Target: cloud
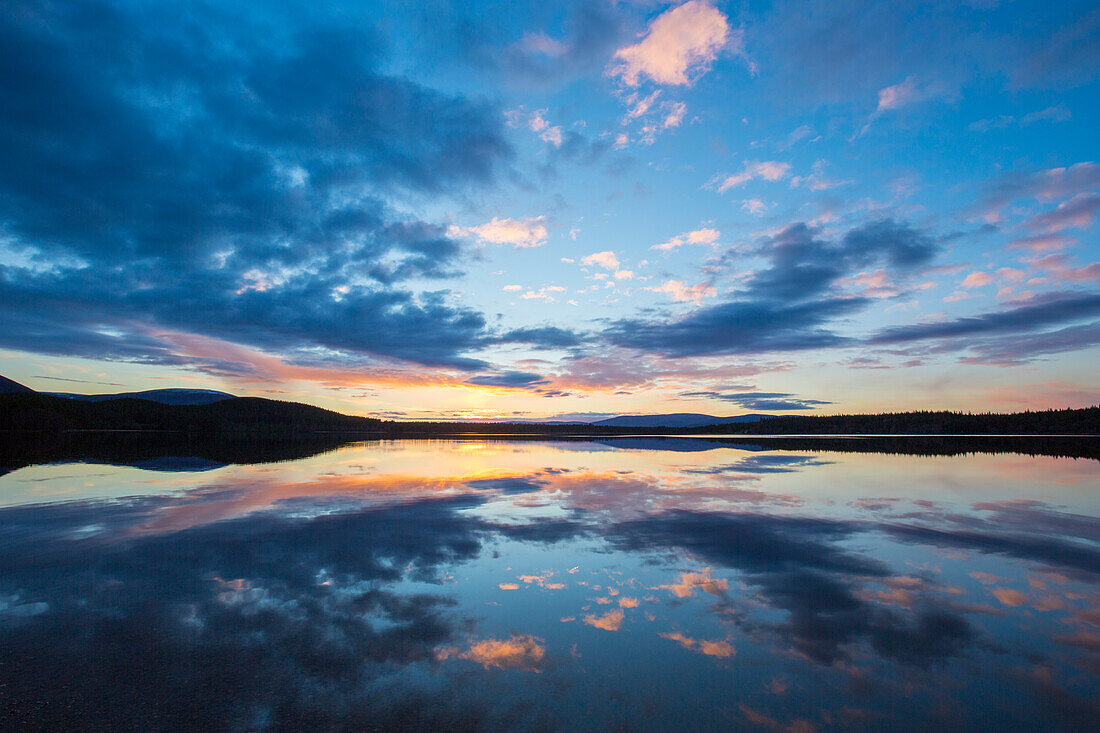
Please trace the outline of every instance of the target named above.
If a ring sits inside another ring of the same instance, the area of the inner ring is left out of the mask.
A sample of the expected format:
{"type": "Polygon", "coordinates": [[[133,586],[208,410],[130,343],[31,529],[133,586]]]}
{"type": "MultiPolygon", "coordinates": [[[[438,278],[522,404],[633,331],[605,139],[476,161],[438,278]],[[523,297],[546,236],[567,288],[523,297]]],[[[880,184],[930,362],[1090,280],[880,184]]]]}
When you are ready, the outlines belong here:
{"type": "Polygon", "coordinates": [[[549,382],[539,374],[513,371],[509,371],[500,374],[488,375],[478,375],[467,379],[465,383],[477,386],[510,388],[519,389],[544,385],[549,382]]]}
{"type": "Polygon", "coordinates": [[[539,672],[545,657],[545,645],[542,639],[529,635],[514,635],[507,639],[485,639],[473,643],[468,650],[457,654],[460,658],[475,662],[487,668],[508,669],[517,669],[525,671],[539,672]]]}
{"type": "Polygon", "coordinates": [[[951,339],[987,335],[1019,334],[1037,331],[1045,327],[1083,320],[1100,314],[1100,295],[1071,293],[1050,293],[1004,310],[938,322],[886,328],[869,337],[866,342],[871,345],[897,344],[936,339],[951,339]]]}
{"type": "Polygon", "coordinates": [[[960,286],[967,289],[983,287],[993,282],[995,277],[992,274],[984,272],[972,272],[962,282],[960,286]]]}
{"type": "MultiPolygon", "coordinates": [[[[570,4],[563,17],[554,11],[544,14],[555,21],[558,27],[526,32],[517,40],[502,46],[498,38],[500,34],[499,18],[494,14],[483,16],[476,7],[460,5],[432,9],[430,23],[437,34],[443,29],[461,29],[454,54],[470,58],[478,65],[500,74],[514,84],[527,88],[545,88],[563,84],[603,69],[613,50],[627,38],[628,21],[616,6],[599,2],[581,2],[570,4]],[[441,10],[461,17],[440,20],[438,15],[441,10]]],[[[449,43],[456,43],[453,32],[444,39],[449,43]]]]}
{"type": "Polygon", "coordinates": [[[454,196],[491,183],[512,155],[498,110],[483,101],[438,92],[384,71],[387,63],[370,30],[319,10],[305,18],[183,5],[157,11],[140,5],[103,6],[91,14],[78,7],[32,2],[0,19],[0,77],[9,80],[0,117],[0,208],[9,248],[32,254],[36,267],[5,267],[0,277],[0,311],[5,346],[38,352],[152,361],[183,361],[151,333],[164,329],[195,333],[272,350],[333,350],[360,361],[375,357],[459,365],[483,334],[484,318],[476,311],[452,305],[445,293],[423,294],[399,286],[405,282],[456,276],[462,248],[438,225],[402,216],[386,202],[404,195],[454,196]],[[289,30],[274,43],[267,31],[269,21],[289,30]],[[199,26],[205,33],[174,32],[199,26]]]}
{"type": "Polygon", "coordinates": [[[1072,116],[1070,111],[1065,105],[1060,104],[1018,117],[1011,115],[1002,115],[996,118],[978,120],[970,124],[967,129],[976,132],[987,132],[994,129],[1004,129],[1010,127],[1026,127],[1041,121],[1060,122],[1068,121],[1072,116]]]}
{"type": "Polygon", "coordinates": [[[583,265],[593,266],[597,266],[610,271],[620,270],[621,265],[616,255],[613,251],[603,251],[584,256],[581,261],[583,265]]]}
{"type": "Polygon", "coordinates": [[[984,183],[981,200],[972,212],[992,221],[997,221],[1003,208],[1016,201],[1026,199],[1035,199],[1046,202],[1058,199],[1067,199],[1100,188],[1100,166],[1091,161],[1082,161],[1067,167],[1059,167],[1036,171],[1016,170],[996,177],[984,183]]]}
{"type": "Polygon", "coordinates": [[[670,280],[657,287],[648,289],[654,292],[664,293],[677,302],[689,302],[700,306],[704,299],[717,297],[717,289],[704,281],[692,286],[687,286],[680,280],[670,280]]]}
{"type": "Polygon", "coordinates": [[[587,614],[583,616],[583,623],[607,631],[619,631],[626,614],[619,608],[615,608],[601,615],[593,614],[587,614]]]}
{"type": "Polygon", "coordinates": [[[773,161],[753,162],[746,162],[742,172],[726,176],[718,176],[708,183],[706,187],[716,187],[717,193],[723,193],[732,188],[739,187],[750,181],[758,179],[772,182],[784,179],[789,175],[791,167],[788,163],[773,161]]]}
{"type": "Polygon", "coordinates": [[[678,235],[663,243],[652,246],[651,249],[666,251],[670,251],[685,245],[715,245],[721,235],[718,230],[710,228],[703,228],[678,235]]]}
{"type": "Polygon", "coordinates": [[[540,139],[551,144],[559,149],[563,143],[563,128],[559,125],[552,125],[545,119],[546,109],[536,110],[528,114],[523,106],[505,112],[505,117],[509,126],[514,127],[522,126],[538,134],[540,139]]]}
{"type": "MultiPolygon", "coordinates": [[[[446,594],[401,592],[401,580],[439,583],[449,564],[478,557],[482,529],[459,511],[475,505],[471,500],[419,500],[403,506],[368,509],[344,505],[338,513],[275,516],[262,512],[164,533],[132,532],[134,527],[180,505],[178,498],[144,497],[122,502],[69,502],[36,508],[33,521],[24,508],[6,508],[0,516],[7,537],[18,526],[28,533],[0,557],[4,577],[32,599],[49,598],[47,610],[0,629],[0,644],[8,667],[21,673],[5,687],[14,700],[39,700],[55,712],[31,721],[68,728],[93,718],[108,728],[126,728],[155,705],[161,720],[186,728],[218,729],[232,726],[240,710],[257,704],[273,712],[267,722],[279,728],[307,718],[324,727],[398,726],[409,721],[391,707],[427,710],[429,724],[448,728],[470,721],[470,712],[429,703],[410,688],[394,689],[382,705],[375,694],[348,690],[388,679],[385,671],[414,663],[432,664],[441,645],[453,644],[465,623],[446,594]],[[94,540],[78,552],[71,546],[73,532],[93,524],[99,530],[94,540]],[[212,668],[225,684],[204,684],[212,668]],[[206,659],[200,667],[165,660],[206,659]],[[119,670],[119,675],[95,675],[94,668],[119,670]],[[141,683],[129,684],[135,669],[143,670],[141,683]],[[42,551],[49,551],[49,563],[32,561],[42,551]],[[43,654],[57,663],[46,667],[37,662],[43,654]],[[300,691],[309,688],[311,698],[304,702],[300,691]],[[145,691],[156,689],[155,703],[145,691]]],[[[213,499],[200,488],[191,500],[199,506],[213,499]]],[[[520,644],[530,662],[538,655],[531,645],[520,644]]]]}
{"type": "Polygon", "coordinates": [[[666,129],[679,127],[687,110],[686,104],[682,102],[676,102],[668,105],[665,109],[665,116],[661,126],[666,129]]]}
{"type": "Polygon", "coordinates": [[[496,340],[500,343],[526,343],[544,349],[576,347],[582,343],[582,338],[573,331],[553,326],[538,326],[509,330],[496,340]]]}
{"type": "Polygon", "coordinates": [[[725,15],[704,0],[690,1],[664,12],[652,21],[645,36],[639,43],[618,49],[607,71],[610,76],[619,77],[628,86],[635,87],[645,78],[662,85],[690,85],[695,77],[706,72],[717,58],[720,51],[728,45],[735,53],[740,51],[741,40],[739,33],[732,33],[725,15]]]}
{"type": "Polygon", "coordinates": [[[448,230],[449,236],[459,236],[474,235],[480,242],[492,244],[510,244],[518,249],[538,247],[546,243],[547,229],[544,223],[545,216],[538,216],[525,219],[499,218],[495,217],[487,223],[470,227],[451,226],[448,230]]]}
{"type": "Polygon", "coordinates": [[[797,395],[787,393],[750,391],[746,392],[728,393],[712,391],[681,392],[680,397],[713,399],[734,404],[743,409],[770,411],[803,410],[811,410],[821,405],[833,404],[832,402],[819,400],[798,398],[797,395]]]}
{"type": "Polygon", "coordinates": [[[830,292],[848,273],[879,264],[900,275],[917,271],[937,254],[939,246],[924,233],[888,219],[871,222],[849,230],[838,241],[822,241],[809,226],[797,223],[762,241],[757,253],[769,260],[771,265],[744,278],[744,287],[733,300],[697,309],[678,318],[624,319],[610,323],[603,336],[614,345],[675,357],[727,354],[744,354],[841,346],[850,341],[825,328],[829,322],[862,310],[871,302],[869,298],[838,295],[830,292]]]}
{"type": "Polygon", "coordinates": [[[1100,10],[1094,7],[1086,13],[1075,6],[1066,6],[1073,13],[1068,19],[1054,28],[1043,28],[1036,35],[1035,41],[1022,47],[1026,51],[1018,57],[1018,64],[1013,71],[1013,81],[1015,85],[1033,85],[1063,87],[1074,87],[1097,79],[1097,60],[1100,55],[1100,10]]]}
{"type": "Polygon", "coordinates": [[[874,122],[885,113],[899,109],[944,94],[944,88],[943,84],[933,83],[920,86],[915,77],[909,76],[902,82],[880,89],[878,93],[878,100],[876,108],[855,137],[860,137],[866,133],[874,122]]]}
{"type": "Polygon", "coordinates": [[[687,636],[679,632],[658,633],[661,638],[674,641],[684,648],[705,655],[723,658],[729,658],[735,656],[736,651],[732,644],[724,640],[698,640],[687,636]]]}
{"type": "MultiPolygon", "coordinates": [[[[707,562],[739,572],[744,581],[758,588],[761,597],[774,611],[784,610],[786,619],[769,627],[784,643],[824,666],[848,659],[861,643],[869,644],[878,655],[911,664],[921,664],[960,653],[975,640],[975,633],[965,619],[955,613],[933,607],[902,613],[865,599],[860,585],[874,578],[890,579],[889,570],[879,560],[851,553],[840,543],[861,530],[860,525],[840,521],[741,513],[674,511],[620,523],[613,528],[612,541],[625,549],[667,553],[673,547],[707,562]]],[[[679,597],[690,595],[694,582],[668,586],[679,597]]],[[[763,629],[754,622],[750,628],[756,634],[763,629]]],[[[747,624],[731,613],[735,623],[747,624]]]]}
{"type": "Polygon", "coordinates": [[[1100,192],[1082,192],[1061,203],[1053,210],[1038,214],[1025,223],[1025,228],[1046,233],[1058,232],[1068,228],[1086,228],[1092,225],[1093,218],[1100,210],[1100,192]]]}
{"type": "Polygon", "coordinates": [[[875,112],[880,113],[884,111],[896,109],[905,106],[921,99],[921,90],[917,87],[915,77],[909,77],[901,83],[881,89],[878,94],[878,104],[875,112]]]}

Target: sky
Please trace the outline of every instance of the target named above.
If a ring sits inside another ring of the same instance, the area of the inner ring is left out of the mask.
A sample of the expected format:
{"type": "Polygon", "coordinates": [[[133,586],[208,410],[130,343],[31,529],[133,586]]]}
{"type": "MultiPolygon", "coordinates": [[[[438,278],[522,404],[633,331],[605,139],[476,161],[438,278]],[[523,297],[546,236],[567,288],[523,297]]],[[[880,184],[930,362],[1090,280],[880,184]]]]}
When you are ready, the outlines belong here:
{"type": "Polygon", "coordinates": [[[998,411],[1100,404],[1100,124],[1100,8],[1093,3],[978,0],[954,3],[827,1],[784,2],[360,3],[130,2],[6,0],[0,23],[0,374],[42,391],[97,393],[186,386],[300,401],[351,413],[399,419],[448,418],[526,419],[666,412],[822,414],[915,409],[998,411]]]}

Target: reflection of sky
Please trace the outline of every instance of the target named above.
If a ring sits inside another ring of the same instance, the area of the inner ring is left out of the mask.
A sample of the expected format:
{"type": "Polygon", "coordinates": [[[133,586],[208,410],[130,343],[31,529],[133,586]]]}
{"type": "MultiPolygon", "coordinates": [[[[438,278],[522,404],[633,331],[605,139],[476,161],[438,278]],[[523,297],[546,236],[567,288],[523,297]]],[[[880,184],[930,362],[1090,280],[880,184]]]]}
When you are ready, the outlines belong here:
{"type": "Polygon", "coordinates": [[[980,454],[955,458],[718,449],[694,452],[623,449],[591,444],[426,441],[361,445],[300,461],[182,472],[87,464],[39,465],[0,476],[0,649],[3,703],[23,724],[63,726],[94,717],[108,727],[143,721],[152,727],[502,727],[597,728],[619,724],[645,727],[842,729],[852,727],[1080,727],[1100,711],[1100,528],[1095,461],[980,454]]]}

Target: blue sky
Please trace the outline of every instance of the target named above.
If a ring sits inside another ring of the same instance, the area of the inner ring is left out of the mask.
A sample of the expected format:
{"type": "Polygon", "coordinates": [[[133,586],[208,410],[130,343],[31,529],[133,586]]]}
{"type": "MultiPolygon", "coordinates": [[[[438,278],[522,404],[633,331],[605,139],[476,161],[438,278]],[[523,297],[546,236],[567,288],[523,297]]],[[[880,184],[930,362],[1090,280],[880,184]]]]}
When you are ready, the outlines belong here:
{"type": "Polygon", "coordinates": [[[400,417],[534,417],[578,413],[994,409],[1077,406],[1100,402],[1095,365],[1100,341],[1100,176],[1095,133],[1100,102],[1100,10],[1089,3],[976,2],[952,4],[835,2],[715,3],[394,4],[8,3],[0,34],[0,372],[39,390],[95,392],[187,385],[302,400],[350,412],[400,417]]]}

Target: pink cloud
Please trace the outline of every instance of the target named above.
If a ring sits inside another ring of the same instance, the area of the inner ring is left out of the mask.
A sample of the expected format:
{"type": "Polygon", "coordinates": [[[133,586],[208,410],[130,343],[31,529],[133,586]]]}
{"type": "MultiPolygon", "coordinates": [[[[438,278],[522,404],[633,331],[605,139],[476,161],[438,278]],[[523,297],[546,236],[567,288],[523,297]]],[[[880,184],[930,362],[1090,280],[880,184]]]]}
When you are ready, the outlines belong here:
{"type": "MultiPolygon", "coordinates": [[[[469,650],[455,655],[460,658],[475,662],[487,668],[494,667],[500,669],[512,668],[527,671],[538,672],[545,656],[545,647],[542,639],[528,635],[515,635],[506,640],[486,639],[472,644],[469,650]]],[[[451,655],[445,650],[436,656],[444,658],[451,655]]]]}
{"type": "Polygon", "coordinates": [[[700,306],[705,298],[714,298],[717,294],[716,288],[704,282],[689,286],[678,280],[670,280],[655,288],[648,288],[653,292],[665,293],[677,302],[689,302],[700,306]]]}
{"type": "Polygon", "coordinates": [[[1008,243],[1008,247],[1027,249],[1034,251],[1045,251],[1062,249],[1076,244],[1076,240],[1072,238],[1061,235],[1053,234],[1042,234],[1024,237],[1013,240],[1008,243]]]}
{"type": "Polygon", "coordinates": [[[625,616],[624,612],[620,608],[610,610],[602,615],[588,614],[583,617],[583,622],[588,625],[607,631],[617,631],[620,629],[625,616]]]}
{"type": "Polygon", "coordinates": [[[546,243],[547,233],[543,215],[522,220],[495,217],[488,223],[465,228],[456,226],[449,227],[448,236],[474,236],[483,243],[498,244],[511,244],[517,248],[529,248],[541,246],[546,243]]]}
{"type": "Polygon", "coordinates": [[[1079,193],[1058,205],[1056,209],[1036,215],[1024,225],[1029,229],[1044,232],[1056,232],[1069,228],[1085,228],[1091,226],[1093,218],[1100,210],[1100,193],[1092,192],[1079,193]]]}
{"type": "Polygon", "coordinates": [[[1047,271],[1053,277],[1062,281],[1079,282],[1100,282],[1100,261],[1081,267],[1071,266],[1069,257],[1064,254],[1053,254],[1029,260],[1036,268],[1047,271]]]}
{"type": "Polygon", "coordinates": [[[789,175],[791,168],[790,164],[776,161],[748,161],[741,172],[724,177],[720,176],[709,185],[717,184],[717,193],[723,193],[732,188],[741,186],[754,179],[760,179],[772,182],[785,178],[789,175]]]}
{"type": "Polygon", "coordinates": [[[921,99],[921,93],[916,84],[915,78],[911,76],[900,83],[879,90],[877,112],[896,109],[921,99]]]}
{"type": "Polygon", "coordinates": [[[671,128],[678,127],[681,123],[687,110],[686,104],[682,102],[677,102],[670,104],[667,108],[666,115],[661,126],[666,129],[671,128]]]}
{"type": "Polygon", "coordinates": [[[696,589],[717,597],[728,588],[728,581],[720,578],[713,578],[711,574],[711,568],[707,567],[697,572],[681,573],[677,582],[673,584],[658,586],[660,588],[669,590],[673,595],[679,598],[691,597],[696,589]]]}
{"type": "Polygon", "coordinates": [[[969,289],[972,288],[982,287],[991,283],[994,279],[993,275],[983,272],[973,272],[966,277],[961,283],[961,287],[969,289]]]}
{"type": "Polygon", "coordinates": [[[678,632],[658,633],[660,637],[676,642],[685,648],[705,655],[723,658],[729,658],[734,656],[736,652],[732,644],[723,640],[696,640],[678,632]]]}
{"type": "Polygon", "coordinates": [[[614,60],[608,71],[609,75],[620,77],[627,86],[636,87],[644,76],[656,83],[670,85],[690,85],[692,75],[706,72],[717,57],[719,52],[728,45],[739,53],[741,49],[740,34],[732,34],[726,16],[704,0],[692,0],[665,12],[651,23],[645,36],[639,43],[619,49],[614,54],[614,60]]]}
{"type": "Polygon", "coordinates": [[[610,271],[615,271],[620,269],[620,262],[613,251],[602,251],[585,256],[581,259],[582,264],[590,266],[598,266],[610,271]]]}
{"type": "Polygon", "coordinates": [[[678,235],[663,243],[652,246],[651,249],[665,251],[669,251],[685,245],[712,245],[716,243],[721,235],[718,230],[709,228],[700,228],[702,229],[692,231],[678,235]]]}

